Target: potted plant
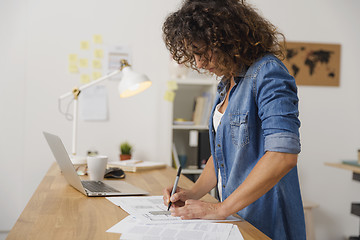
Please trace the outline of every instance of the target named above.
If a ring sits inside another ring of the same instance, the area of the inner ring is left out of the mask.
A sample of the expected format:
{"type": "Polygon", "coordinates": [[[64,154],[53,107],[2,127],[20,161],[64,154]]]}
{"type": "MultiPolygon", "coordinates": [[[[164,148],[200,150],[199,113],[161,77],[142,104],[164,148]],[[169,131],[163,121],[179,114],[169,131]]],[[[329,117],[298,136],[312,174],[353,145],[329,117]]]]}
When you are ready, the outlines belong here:
{"type": "Polygon", "coordinates": [[[132,145],[131,145],[127,142],[123,142],[120,146],[120,160],[127,160],[131,159],[132,149],[132,145]]]}

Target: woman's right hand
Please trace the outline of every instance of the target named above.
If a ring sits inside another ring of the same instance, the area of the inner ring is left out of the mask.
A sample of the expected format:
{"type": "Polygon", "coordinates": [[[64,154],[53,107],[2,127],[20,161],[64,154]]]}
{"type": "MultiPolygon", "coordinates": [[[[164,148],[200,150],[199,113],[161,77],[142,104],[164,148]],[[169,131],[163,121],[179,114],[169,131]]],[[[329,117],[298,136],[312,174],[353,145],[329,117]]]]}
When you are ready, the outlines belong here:
{"type": "Polygon", "coordinates": [[[172,206],[177,207],[181,207],[185,205],[185,201],[189,199],[193,199],[192,193],[190,190],[181,188],[179,187],[176,188],[176,192],[170,197],[173,187],[174,186],[169,186],[163,190],[163,200],[165,205],[168,206],[168,205],[170,201],[172,202],[172,206]]]}

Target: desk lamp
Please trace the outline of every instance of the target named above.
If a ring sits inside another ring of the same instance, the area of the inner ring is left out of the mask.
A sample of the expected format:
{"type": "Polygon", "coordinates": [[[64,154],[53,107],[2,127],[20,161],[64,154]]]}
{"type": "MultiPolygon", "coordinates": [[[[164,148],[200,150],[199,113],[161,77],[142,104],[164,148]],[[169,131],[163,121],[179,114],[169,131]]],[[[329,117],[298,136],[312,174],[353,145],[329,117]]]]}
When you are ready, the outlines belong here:
{"type": "Polygon", "coordinates": [[[73,115],[72,150],[72,154],[70,157],[74,165],[75,164],[82,164],[86,163],[86,157],[82,157],[77,155],[77,133],[78,111],[78,98],[82,90],[86,89],[114,76],[122,72],[122,78],[121,78],[118,86],[118,90],[121,98],[126,98],[137,94],[145,90],[151,86],[151,82],[146,75],[137,73],[131,70],[129,63],[124,59],[120,61],[120,68],[114,71],[109,74],[98,79],[94,81],[79,87],[76,87],[71,91],[60,96],[59,99],[59,105],[62,100],[68,97],[73,96],[74,105],[73,110],[73,115]]]}

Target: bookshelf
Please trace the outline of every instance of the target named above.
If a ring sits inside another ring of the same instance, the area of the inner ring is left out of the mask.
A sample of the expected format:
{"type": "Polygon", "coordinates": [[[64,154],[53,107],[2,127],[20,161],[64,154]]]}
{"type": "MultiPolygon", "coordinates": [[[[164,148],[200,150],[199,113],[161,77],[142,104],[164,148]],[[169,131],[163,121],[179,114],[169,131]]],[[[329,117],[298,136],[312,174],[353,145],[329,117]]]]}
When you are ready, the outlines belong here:
{"type": "Polygon", "coordinates": [[[196,146],[197,139],[196,138],[197,133],[202,132],[203,134],[208,132],[208,121],[215,96],[217,84],[218,82],[215,77],[197,74],[194,74],[185,78],[177,79],[171,79],[171,81],[176,81],[178,88],[175,93],[176,93],[171,112],[172,118],[171,131],[173,167],[176,167],[181,164],[179,158],[186,159],[186,163],[182,173],[188,176],[190,179],[195,180],[197,176],[201,174],[202,170],[199,166],[199,151],[201,150],[199,145],[196,146]],[[198,102],[201,102],[200,113],[196,112],[199,108],[198,102]],[[198,116],[196,121],[193,116],[198,116]],[[202,97],[201,101],[198,100],[202,97]],[[195,139],[189,139],[195,137],[195,139]]]}
{"type": "MultiPolygon", "coordinates": [[[[340,163],[335,163],[325,162],[325,165],[333,167],[342,169],[349,170],[353,172],[353,180],[358,181],[360,181],[360,166],[358,160],[342,160],[342,162],[340,163]]],[[[356,216],[360,217],[360,203],[358,202],[355,202],[351,203],[351,209],[350,213],[356,216]]],[[[360,234],[357,236],[351,236],[347,239],[352,240],[359,240],[360,238],[360,234]]]]}
{"type": "Polygon", "coordinates": [[[181,130],[179,129],[186,130],[208,130],[208,126],[206,125],[190,125],[192,126],[184,125],[174,125],[172,126],[173,130],[181,130]]]}

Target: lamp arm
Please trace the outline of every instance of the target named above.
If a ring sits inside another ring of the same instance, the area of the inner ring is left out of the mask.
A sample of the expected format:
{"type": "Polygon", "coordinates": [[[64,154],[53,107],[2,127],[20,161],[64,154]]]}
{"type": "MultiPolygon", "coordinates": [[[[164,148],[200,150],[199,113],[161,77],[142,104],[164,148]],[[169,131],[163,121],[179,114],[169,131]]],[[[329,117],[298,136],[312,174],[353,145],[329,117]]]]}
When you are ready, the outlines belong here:
{"type": "MultiPolygon", "coordinates": [[[[80,86],[82,87],[75,88],[80,92],[76,95],[79,95],[81,91],[92,86],[97,84],[103,81],[112,77],[122,71],[120,70],[115,70],[109,74],[98,79],[87,84],[80,86]]],[[[71,91],[64,94],[59,97],[59,100],[62,100],[70,96],[74,96],[74,90],[71,91]]]]}
{"type": "Polygon", "coordinates": [[[116,70],[114,71],[109,74],[98,79],[87,84],[80,87],[79,88],[80,92],[81,91],[92,86],[97,84],[114,76],[115,75],[116,75],[121,72],[120,70],[116,70]]]}

